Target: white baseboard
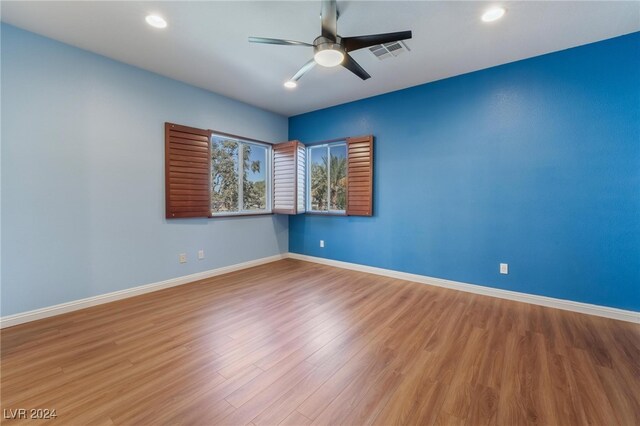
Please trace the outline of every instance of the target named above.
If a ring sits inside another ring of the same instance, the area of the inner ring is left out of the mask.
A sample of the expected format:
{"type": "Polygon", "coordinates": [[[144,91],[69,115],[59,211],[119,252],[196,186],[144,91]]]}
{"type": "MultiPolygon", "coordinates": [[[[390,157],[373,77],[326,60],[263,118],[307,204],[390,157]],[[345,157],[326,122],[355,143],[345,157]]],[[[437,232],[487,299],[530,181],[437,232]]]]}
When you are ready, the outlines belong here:
{"type": "Polygon", "coordinates": [[[208,278],[256,266],[272,262],[286,258],[289,255],[285,253],[240,263],[162,281],[104,294],[64,303],[52,306],[7,316],[0,318],[0,329],[61,314],[70,312],[101,304],[135,296],[167,288],[181,285],[208,278]]]}
{"type": "Polygon", "coordinates": [[[289,258],[312,262],[331,266],[395,278],[403,280],[436,286],[505,299],[587,314],[635,323],[640,323],[640,312],[632,311],[597,305],[518,292],[465,283],[415,274],[346,262],[293,253],[288,253],[289,258]]]}
{"type": "Polygon", "coordinates": [[[306,261],[409,281],[495,297],[587,314],[636,323],[640,323],[640,312],[631,311],[608,307],[505,290],[397,271],[358,264],[292,253],[285,253],[188,275],[78,300],[7,316],[0,318],[0,328],[4,328],[98,305],[200,280],[288,258],[306,261]]]}

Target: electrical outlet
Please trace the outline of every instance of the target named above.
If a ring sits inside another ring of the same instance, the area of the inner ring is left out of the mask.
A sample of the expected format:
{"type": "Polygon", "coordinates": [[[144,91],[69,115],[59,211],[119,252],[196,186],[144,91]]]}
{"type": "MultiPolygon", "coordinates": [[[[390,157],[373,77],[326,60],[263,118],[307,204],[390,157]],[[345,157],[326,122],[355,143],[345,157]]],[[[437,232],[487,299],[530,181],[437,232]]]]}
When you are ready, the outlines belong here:
{"type": "Polygon", "coordinates": [[[187,254],[185,253],[180,253],[179,256],[179,262],[182,263],[186,263],[187,261],[187,254]]]}
{"type": "Polygon", "coordinates": [[[508,264],[504,263],[500,263],[500,274],[508,274],[508,264]]]}
{"type": "Polygon", "coordinates": [[[198,253],[198,259],[201,260],[205,258],[204,250],[199,250],[198,253]]]}
{"type": "Polygon", "coordinates": [[[320,240],[320,247],[323,248],[325,247],[324,242],[324,240],[320,240]]]}

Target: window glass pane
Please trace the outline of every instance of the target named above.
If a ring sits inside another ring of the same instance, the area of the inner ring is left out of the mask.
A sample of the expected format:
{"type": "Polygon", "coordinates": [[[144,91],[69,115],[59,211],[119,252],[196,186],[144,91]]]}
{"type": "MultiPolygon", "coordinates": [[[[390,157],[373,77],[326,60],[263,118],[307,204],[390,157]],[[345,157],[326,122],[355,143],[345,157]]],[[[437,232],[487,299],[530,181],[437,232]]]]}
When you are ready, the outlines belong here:
{"type": "Polygon", "coordinates": [[[243,210],[262,210],[266,209],[267,198],[266,177],[266,160],[267,148],[262,146],[247,144],[243,144],[243,169],[244,173],[243,180],[243,210]]]}
{"type": "Polygon", "coordinates": [[[309,161],[310,167],[309,190],[310,194],[310,204],[311,210],[318,211],[328,211],[328,206],[327,201],[328,197],[327,160],[327,146],[310,148],[310,157],[309,161]]]}
{"type": "Polygon", "coordinates": [[[346,184],[347,172],[346,149],[346,145],[334,145],[329,147],[330,155],[330,174],[329,178],[330,196],[330,210],[346,210],[346,184]]]}
{"type": "Polygon", "coordinates": [[[217,136],[212,136],[212,185],[211,208],[213,213],[230,212],[238,212],[238,191],[239,187],[238,176],[238,154],[239,144],[237,141],[217,136]]]}

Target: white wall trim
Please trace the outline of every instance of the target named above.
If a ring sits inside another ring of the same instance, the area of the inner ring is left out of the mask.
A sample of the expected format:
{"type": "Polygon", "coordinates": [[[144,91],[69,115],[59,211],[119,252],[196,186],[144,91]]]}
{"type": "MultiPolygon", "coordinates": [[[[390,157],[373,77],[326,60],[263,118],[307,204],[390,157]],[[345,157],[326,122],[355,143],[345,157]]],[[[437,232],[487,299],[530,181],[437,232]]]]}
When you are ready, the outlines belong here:
{"type": "Polygon", "coordinates": [[[183,276],[100,295],[90,297],[30,311],[2,317],[0,319],[0,329],[61,314],[70,312],[143,294],[156,291],[167,288],[177,286],[212,277],[280,260],[289,257],[287,253],[275,255],[210,270],[183,276]]]}
{"type": "Polygon", "coordinates": [[[587,314],[635,323],[640,323],[640,312],[632,311],[597,305],[518,292],[465,283],[415,274],[346,262],[293,253],[288,253],[289,258],[311,262],[352,270],[380,275],[403,280],[452,289],[499,298],[587,314]]]}
{"type": "Polygon", "coordinates": [[[7,316],[0,318],[0,328],[4,328],[86,308],[192,282],[288,258],[306,261],[409,281],[505,299],[587,314],[635,323],[640,323],[640,312],[626,310],[518,292],[465,283],[387,269],[340,261],[293,253],[285,253],[227,266],[122,290],[25,312],[7,316]]]}

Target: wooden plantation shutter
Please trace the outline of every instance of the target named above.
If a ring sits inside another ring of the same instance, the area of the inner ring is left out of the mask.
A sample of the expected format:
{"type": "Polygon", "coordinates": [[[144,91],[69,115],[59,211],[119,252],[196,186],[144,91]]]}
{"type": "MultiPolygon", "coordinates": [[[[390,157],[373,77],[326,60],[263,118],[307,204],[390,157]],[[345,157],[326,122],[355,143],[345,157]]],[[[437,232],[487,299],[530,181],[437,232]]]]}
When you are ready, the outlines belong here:
{"type": "Polygon", "coordinates": [[[210,131],[165,122],[165,180],[166,202],[166,218],[210,217],[210,164],[211,160],[210,131]]]}
{"type": "Polygon", "coordinates": [[[296,214],[305,213],[306,209],[305,197],[306,193],[306,148],[302,143],[298,142],[297,149],[297,209],[296,214]]]}
{"type": "Polygon", "coordinates": [[[304,145],[298,141],[292,141],[273,145],[273,213],[286,214],[296,214],[304,212],[304,186],[305,154],[304,145]]]}
{"type": "Polygon", "coordinates": [[[372,216],[373,194],[373,136],[362,136],[364,137],[347,138],[347,162],[348,166],[347,189],[347,203],[346,214],[352,216],[372,216]]]}

